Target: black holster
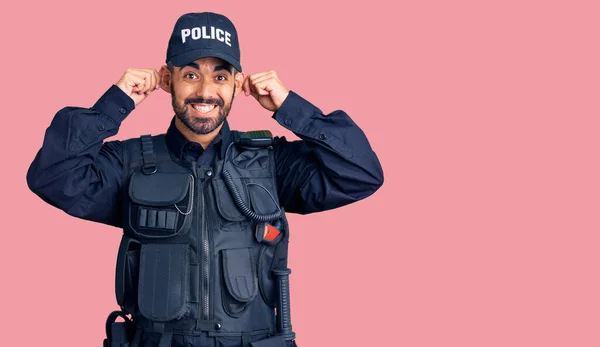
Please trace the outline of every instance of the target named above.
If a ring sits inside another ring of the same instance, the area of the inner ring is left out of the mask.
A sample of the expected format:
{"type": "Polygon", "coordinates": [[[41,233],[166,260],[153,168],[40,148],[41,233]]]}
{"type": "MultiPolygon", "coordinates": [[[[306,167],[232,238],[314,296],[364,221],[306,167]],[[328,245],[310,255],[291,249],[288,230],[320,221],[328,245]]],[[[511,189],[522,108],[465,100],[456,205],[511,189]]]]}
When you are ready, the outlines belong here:
{"type": "Polygon", "coordinates": [[[113,311],[108,317],[106,323],[106,334],[107,338],[103,340],[103,347],[129,347],[135,332],[135,325],[131,319],[122,311],[113,311]],[[122,322],[116,322],[117,317],[121,317],[125,320],[122,322]]]}

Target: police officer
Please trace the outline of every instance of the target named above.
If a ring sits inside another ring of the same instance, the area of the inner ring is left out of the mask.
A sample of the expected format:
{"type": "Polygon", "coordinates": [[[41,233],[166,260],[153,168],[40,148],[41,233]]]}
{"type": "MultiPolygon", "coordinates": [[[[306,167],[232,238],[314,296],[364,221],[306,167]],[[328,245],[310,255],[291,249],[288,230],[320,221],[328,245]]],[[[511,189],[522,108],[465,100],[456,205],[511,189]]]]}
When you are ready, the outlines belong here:
{"type": "Polygon", "coordinates": [[[46,132],[44,141],[27,174],[29,188],[45,201],[73,216],[122,228],[123,235],[117,258],[116,295],[120,309],[108,316],[106,346],[246,346],[275,347],[295,345],[289,314],[287,247],[289,231],[285,212],[304,214],[332,209],[363,199],[377,190],[384,180],[381,165],[360,128],[342,110],[326,114],[294,92],[287,89],[274,71],[242,75],[238,37],[234,26],[225,16],[206,12],[184,14],[176,23],[167,49],[166,64],[159,70],[130,68],[91,108],[65,107],[58,112],[46,132]],[[103,141],[117,133],[120,124],[136,106],[158,88],[170,93],[175,114],[165,134],[115,141],[103,141]],[[271,136],[269,131],[241,132],[230,130],[226,119],[234,98],[242,91],[256,99],[279,124],[295,133],[301,140],[293,141],[271,136]]]}

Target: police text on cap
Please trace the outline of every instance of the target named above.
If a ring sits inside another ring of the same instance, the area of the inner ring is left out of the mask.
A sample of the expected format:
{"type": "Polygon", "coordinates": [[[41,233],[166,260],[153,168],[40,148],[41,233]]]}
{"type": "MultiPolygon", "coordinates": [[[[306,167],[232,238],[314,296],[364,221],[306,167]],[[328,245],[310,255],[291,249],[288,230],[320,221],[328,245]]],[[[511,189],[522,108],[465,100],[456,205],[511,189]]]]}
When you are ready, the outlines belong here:
{"type": "Polygon", "coordinates": [[[185,43],[187,37],[191,37],[193,40],[204,39],[215,39],[226,44],[231,47],[231,34],[228,32],[218,28],[211,26],[210,29],[210,36],[205,25],[201,27],[195,27],[191,29],[186,28],[181,30],[182,43],[185,43]]]}

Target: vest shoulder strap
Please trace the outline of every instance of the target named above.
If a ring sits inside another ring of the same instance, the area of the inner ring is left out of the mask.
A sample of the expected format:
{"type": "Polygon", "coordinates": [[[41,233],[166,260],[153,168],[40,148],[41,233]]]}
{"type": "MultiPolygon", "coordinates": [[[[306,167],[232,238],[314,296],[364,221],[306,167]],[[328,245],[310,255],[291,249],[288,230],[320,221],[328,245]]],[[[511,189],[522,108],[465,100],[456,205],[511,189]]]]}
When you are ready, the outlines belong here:
{"type": "Polygon", "coordinates": [[[165,134],[153,135],[146,134],[137,138],[133,138],[123,141],[124,151],[126,158],[125,163],[127,172],[131,173],[133,171],[142,167],[142,171],[146,174],[151,174],[156,172],[156,163],[167,160],[171,160],[166,144],[165,138],[165,134]]]}

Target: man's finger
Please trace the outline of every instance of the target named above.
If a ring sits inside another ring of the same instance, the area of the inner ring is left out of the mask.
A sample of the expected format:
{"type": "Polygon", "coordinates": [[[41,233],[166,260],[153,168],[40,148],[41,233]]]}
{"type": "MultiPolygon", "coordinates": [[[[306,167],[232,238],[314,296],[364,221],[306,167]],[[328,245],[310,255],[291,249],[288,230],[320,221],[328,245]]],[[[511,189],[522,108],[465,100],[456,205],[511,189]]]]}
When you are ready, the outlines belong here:
{"type": "Polygon", "coordinates": [[[257,85],[258,83],[262,83],[262,82],[274,79],[274,76],[267,74],[268,75],[263,75],[256,79],[252,81],[253,86],[254,85],[257,85]]]}
{"type": "Polygon", "coordinates": [[[151,69],[144,70],[145,74],[147,91],[152,91],[155,89],[156,81],[156,80],[153,73],[151,69]]]}
{"type": "Polygon", "coordinates": [[[244,91],[245,95],[247,95],[251,93],[250,87],[250,83],[249,76],[246,76],[242,85],[242,90],[244,91]]]}
{"type": "Polygon", "coordinates": [[[161,84],[161,80],[160,75],[155,68],[154,70],[153,68],[153,73],[156,79],[156,81],[157,83],[155,88],[158,89],[159,89],[159,88],[161,84]]]}
{"type": "Polygon", "coordinates": [[[157,79],[156,79],[155,75],[152,70],[149,70],[148,73],[150,80],[149,90],[150,92],[155,90],[156,88],[157,83],[157,79]]]}
{"type": "Polygon", "coordinates": [[[254,82],[264,76],[267,76],[271,74],[271,72],[269,71],[265,72],[262,72],[253,74],[249,76],[248,76],[251,82],[254,82]]]}
{"type": "Polygon", "coordinates": [[[147,91],[151,90],[152,86],[152,77],[150,73],[146,71],[143,71],[143,77],[145,82],[143,91],[144,93],[147,91]]]}
{"type": "Polygon", "coordinates": [[[143,78],[145,82],[143,87],[142,92],[145,92],[149,90],[153,90],[156,82],[153,75],[153,70],[151,69],[140,69],[132,72],[138,76],[143,78]]]}
{"type": "Polygon", "coordinates": [[[147,75],[143,73],[144,72],[137,70],[139,71],[133,71],[129,72],[129,77],[130,75],[131,80],[135,81],[135,83],[137,87],[136,92],[144,92],[147,87],[146,84],[147,75]]]}
{"type": "Polygon", "coordinates": [[[160,77],[155,69],[147,69],[147,71],[151,78],[151,82],[150,88],[151,90],[155,90],[157,89],[159,85],[160,77]]]}
{"type": "Polygon", "coordinates": [[[142,77],[136,75],[130,74],[129,79],[128,77],[130,87],[132,88],[132,91],[136,92],[140,92],[143,88],[145,81],[142,77]]]}
{"type": "Polygon", "coordinates": [[[260,95],[269,95],[272,89],[269,85],[269,80],[268,80],[261,82],[257,83],[254,85],[257,93],[260,95]]]}
{"type": "Polygon", "coordinates": [[[248,90],[249,88],[249,91],[247,95],[250,95],[254,97],[254,98],[258,100],[259,96],[260,96],[257,91],[256,87],[249,85],[248,90]]]}

